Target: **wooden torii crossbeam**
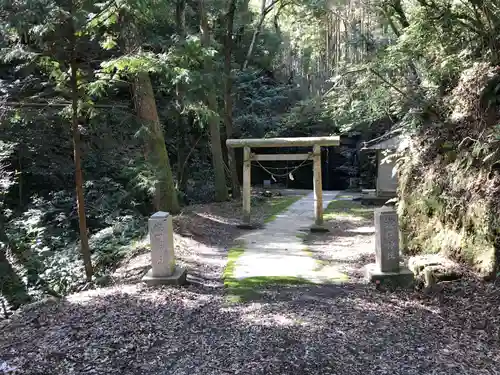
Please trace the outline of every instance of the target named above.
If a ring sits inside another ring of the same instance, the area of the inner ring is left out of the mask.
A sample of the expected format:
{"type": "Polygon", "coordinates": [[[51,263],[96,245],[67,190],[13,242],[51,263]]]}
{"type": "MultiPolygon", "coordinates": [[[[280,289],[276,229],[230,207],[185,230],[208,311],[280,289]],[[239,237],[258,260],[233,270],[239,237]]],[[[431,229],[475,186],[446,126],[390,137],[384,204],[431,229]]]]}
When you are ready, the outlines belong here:
{"type": "Polygon", "coordinates": [[[314,193],[314,201],[315,223],[314,229],[320,230],[323,226],[323,202],[322,185],[321,162],[321,146],[338,146],[340,143],[340,136],[329,136],[327,137],[308,137],[286,138],[269,138],[247,139],[229,139],[225,142],[228,148],[243,148],[243,191],[242,195],[243,201],[243,227],[251,228],[251,176],[251,163],[253,160],[258,161],[267,161],[306,160],[312,157],[313,161],[314,175],[313,179],[314,193]],[[281,147],[301,147],[312,146],[312,153],[304,154],[253,154],[250,148],[281,147]]]}

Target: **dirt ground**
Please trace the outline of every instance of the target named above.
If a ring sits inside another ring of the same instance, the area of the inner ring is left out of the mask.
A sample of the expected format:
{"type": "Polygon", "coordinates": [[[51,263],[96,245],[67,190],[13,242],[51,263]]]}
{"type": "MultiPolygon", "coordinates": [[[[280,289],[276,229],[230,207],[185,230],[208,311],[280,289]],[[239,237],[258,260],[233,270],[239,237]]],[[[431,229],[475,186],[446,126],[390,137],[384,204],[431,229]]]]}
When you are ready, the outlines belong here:
{"type": "MultiPolygon", "coordinates": [[[[236,227],[241,221],[242,213],[240,200],[228,202],[189,206],[179,215],[174,218],[174,243],[177,262],[182,266],[189,270],[189,281],[194,284],[216,287],[222,287],[221,277],[227,261],[227,252],[237,238],[246,231],[236,227]]],[[[138,282],[150,266],[150,250],[147,244],[149,239],[145,238],[141,247],[130,257],[124,260],[113,276],[113,283],[129,283],[138,282]]],[[[289,196],[300,196],[305,192],[299,191],[290,191],[284,192],[272,191],[272,197],[266,198],[261,195],[264,189],[255,189],[252,193],[252,222],[263,223],[266,218],[274,214],[274,205],[289,200],[289,196]]]]}
{"type": "Polygon", "coordinates": [[[383,291],[362,283],[359,273],[363,265],[372,261],[372,222],[366,213],[329,216],[331,233],[303,238],[316,258],[338,266],[349,275],[349,281],[341,285],[321,285],[267,286],[250,301],[230,305],[225,297],[221,277],[226,262],[225,249],[239,233],[232,225],[238,217],[238,202],[195,208],[177,223],[176,244],[180,261],[189,268],[193,278],[190,286],[150,288],[134,281],[132,270],[141,269],[136,257],[124,263],[122,276],[116,276],[116,285],[75,294],[63,300],[33,307],[0,324],[0,367],[3,360],[22,374],[37,375],[100,374],[140,375],[223,374],[281,375],[310,374],[469,374],[499,374],[500,352],[500,288],[471,279],[440,284],[432,291],[383,291]],[[131,268],[127,279],[125,270],[128,264],[131,268]]]}

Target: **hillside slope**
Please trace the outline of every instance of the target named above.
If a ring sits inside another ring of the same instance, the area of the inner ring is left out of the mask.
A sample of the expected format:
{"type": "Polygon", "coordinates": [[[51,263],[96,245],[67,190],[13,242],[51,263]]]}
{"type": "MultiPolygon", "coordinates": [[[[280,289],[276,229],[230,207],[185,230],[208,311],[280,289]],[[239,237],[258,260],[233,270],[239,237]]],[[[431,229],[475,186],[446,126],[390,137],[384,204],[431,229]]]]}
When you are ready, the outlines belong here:
{"type": "Polygon", "coordinates": [[[498,68],[479,63],[462,73],[458,86],[442,100],[440,113],[446,116],[444,122],[431,122],[413,137],[410,147],[399,161],[400,201],[399,208],[402,230],[405,235],[405,251],[411,254],[425,252],[440,252],[473,266],[484,278],[491,279],[496,275],[500,248],[500,129],[498,123],[500,116],[497,95],[500,89],[500,72],[498,68]]]}

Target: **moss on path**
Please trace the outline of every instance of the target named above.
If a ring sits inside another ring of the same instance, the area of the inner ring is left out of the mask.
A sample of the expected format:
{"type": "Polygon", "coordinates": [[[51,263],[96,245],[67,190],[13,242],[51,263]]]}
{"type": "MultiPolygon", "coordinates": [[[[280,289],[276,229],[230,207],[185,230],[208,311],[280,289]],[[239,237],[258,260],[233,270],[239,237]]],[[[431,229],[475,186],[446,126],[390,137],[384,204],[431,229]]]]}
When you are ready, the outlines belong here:
{"type": "MultiPolygon", "coordinates": [[[[234,303],[248,300],[257,293],[255,289],[269,284],[274,285],[279,284],[286,285],[308,284],[308,281],[300,278],[290,277],[252,277],[239,280],[234,277],[234,272],[238,258],[242,256],[244,252],[245,244],[243,240],[238,240],[233,247],[228,250],[228,261],[223,275],[228,301],[234,303]]],[[[297,196],[274,197],[262,204],[266,206],[264,222],[269,223],[275,220],[278,214],[285,211],[290,206],[303,197],[301,195],[297,196]]]]}
{"type": "MultiPolygon", "coordinates": [[[[325,263],[315,257],[313,253],[303,241],[308,234],[300,232],[302,225],[306,225],[310,220],[303,203],[293,208],[289,215],[284,215],[281,222],[260,232],[251,233],[229,250],[228,261],[224,275],[224,284],[229,302],[240,302],[251,299],[267,288],[273,286],[311,285],[327,283],[338,283],[347,281],[347,276],[342,274],[330,274],[329,269],[325,263]],[[276,257],[283,260],[275,267],[285,267],[274,274],[274,268],[266,261],[276,262],[276,257]],[[259,268],[259,261],[263,262],[264,269],[259,268]],[[300,257],[304,259],[305,265],[301,265],[300,257]],[[296,220],[292,219],[294,215],[298,215],[296,220]],[[296,239],[290,242],[290,236],[296,239]],[[260,252],[262,250],[262,260],[260,260],[260,252]],[[243,272],[239,267],[246,267],[243,272]]],[[[290,196],[274,200],[269,206],[265,223],[272,223],[280,213],[285,212],[292,204],[304,197],[290,196]]],[[[304,203],[309,206],[312,201],[309,195],[304,203]]]]}
{"type": "Polygon", "coordinates": [[[302,196],[288,196],[284,197],[276,197],[269,201],[265,203],[269,207],[266,210],[266,216],[263,223],[268,223],[274,221],[277,215],[285,210],[291,205],[302,198],[302,196]]]}

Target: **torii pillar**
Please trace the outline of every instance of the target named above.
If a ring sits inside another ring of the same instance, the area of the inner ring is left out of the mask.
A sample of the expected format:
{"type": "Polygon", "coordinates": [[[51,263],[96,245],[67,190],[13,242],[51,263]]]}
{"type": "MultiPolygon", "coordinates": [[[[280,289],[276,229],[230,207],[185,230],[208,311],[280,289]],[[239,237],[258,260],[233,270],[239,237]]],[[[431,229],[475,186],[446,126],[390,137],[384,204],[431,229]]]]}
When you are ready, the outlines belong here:
{"type": "Polygon", "coordinates": [[[242,195],[243,215],[242,222],[239,227],[247,229],[252,229],[256,227],[251,221],[251,160],[260,161],[308,160],[307,159],[313,158],[314,178],[313,182],[314,190],[314,206],[315,222],[310,231],[320,232],[329,231],[324,227],[323,214],[322,175],[321,168],[321,146],[338,146],[340,143],[340,136],[330,136],[328,137],[309,137],[287,138],[234,139],[229,139],[225,142],[228,148],[243,148],[243,184],[242,195]],[[278,154],[262,155],[252,154],[251,148],[274,147],[306,147],[312,145],[312,153],[304,154],[278,154]]]}

